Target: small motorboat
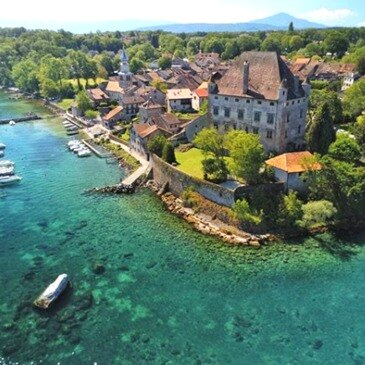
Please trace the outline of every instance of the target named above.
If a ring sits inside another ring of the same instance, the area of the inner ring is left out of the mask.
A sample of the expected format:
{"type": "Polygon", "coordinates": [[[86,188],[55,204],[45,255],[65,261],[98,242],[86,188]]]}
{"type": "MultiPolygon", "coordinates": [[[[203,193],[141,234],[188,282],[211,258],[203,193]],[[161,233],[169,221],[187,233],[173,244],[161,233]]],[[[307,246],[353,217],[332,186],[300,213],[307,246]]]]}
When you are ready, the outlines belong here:
{"type": "Polygon", "coordinates": [[[65,133],[68,135],[75,135],[79,133],[79,131],[77,130],[69,130],[65,133]]]}
{"type": "Polygon", "coordinates": [[[0,186],[8,185],[20,182],[22,178],[20,176],[16,175],[9,175],[5,176],[0,176],[0,186]]]}
{"type": "Polygon", "coordinates": [[[4,150],[6,147],[6,145],[2,143],[0,143],[0,150],[4,150]]]}
{"type": "Polygon", "coordinates": [[[9,125],[13,126],[17,123],[15,121],[11,120],[9,123],[9,125]]]}
{"type": "Polygon", "coordinates": [[[14,175],[14,166],[2,167],[0,165],[0,176],[7,176],[14,175]]]}
{"type": "Polygon", "coordinates": [[[3,157],[4,156],[4,152],[0,150],[0,157],[3,157]]]}
{"type": "Polygon", "coordinates": [[[15,163],[13,161],[9,160],[0,160],[0,168],[5,167],[10,167],[15,166],[15,163]]]}
{"type": "Polygon", "coordinates": [[[57,277],[55,281],[48,286],[37,299],[33,302],[36,307],[43,309],[47,309],[53,301],[54,301],[59,297],[69,284],[69,280],[67,274],[62,274],[57,277]]]}
{"type": "Polygon", "coordinates": [[[90,149],[86,148],[84,148],[82,149],[77,152],[79,158],[80,157],[87,157],[91,155],[91,153],[90,149]]]}

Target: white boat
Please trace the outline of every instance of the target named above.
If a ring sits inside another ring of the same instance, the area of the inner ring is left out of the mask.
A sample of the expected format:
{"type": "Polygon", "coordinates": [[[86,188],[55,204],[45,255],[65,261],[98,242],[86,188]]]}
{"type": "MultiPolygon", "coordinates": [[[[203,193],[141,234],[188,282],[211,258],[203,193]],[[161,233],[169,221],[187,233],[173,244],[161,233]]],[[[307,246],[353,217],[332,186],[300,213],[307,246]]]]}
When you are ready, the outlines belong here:
{"type": "Polygon", "coordinates": [[[62,122],[63,125],[67,125],[72,124],[70,121],[66,120],[62,122]]]}
{"type": "Polygon", "coordinates": [[[0,165],[0,176],[5,176],[14,175],[14,166],[2,167],[0,165]]]}
{"type": "Polygon", "coordinates": [[[89,149],[85,148],[79,151],[78,152],[78,157],[87,157],[91,155],[91,151],[89,149]]]}
{"type": "Polygon", "coordinates": [[[7,176],[0,176],[0,186],[13,184],[14,183],[20,182],[22,178],[20,176],[16,175],[9,175],[7,176]]]}
{"type": "Polygon", "coordinates": [[[17,123],[15,121],[11,120],[9,123],[9,125],[13,126],[17,123]]]}
{"type": "Polygon", "coordinates": [[[15,163],[13,161],[9,160],[0,160],[0,168],[3,167],[10,167],[15,165],[15,163]]]}
{"type": "Polygon", "coordinates": [[[34,305],[38,307],[43,309],[47,309],[52,302],[57,299],[60,295],[66,288],[69,283],[69,280],[67,274],[62,274],[57,277],[55,281],[48,286],[38,298],[34,301],[34,305]]]}
{"type": "Polygon", "coordinates": [[[73,131],[70,130],[65,133],[68,135],[75,135],[79,133],[78,130],[71,130],[73,131]]]}
{"type": "Polygon", "coordinates": [[[4,156],[4,152],[0,150],[0,157],[3,157],[4,156]]]}
{"type": "Polygon", "coordinates": [[[0,143],[0,150],[2,150],[6,148],[6,145],[2,143],[0,143]]]}

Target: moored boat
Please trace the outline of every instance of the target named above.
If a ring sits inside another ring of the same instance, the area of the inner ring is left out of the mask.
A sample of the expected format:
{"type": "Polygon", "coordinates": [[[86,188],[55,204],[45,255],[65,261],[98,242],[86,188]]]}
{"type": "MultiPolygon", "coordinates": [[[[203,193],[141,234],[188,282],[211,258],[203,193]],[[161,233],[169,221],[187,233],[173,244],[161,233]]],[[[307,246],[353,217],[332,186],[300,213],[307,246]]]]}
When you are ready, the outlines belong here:
{"type": "Polygon", "coordinates": [[[79,158],[80,157],[87,157],[91,155],[91,153],[90,149],[86,148],[84,148],[82,149],[77,152],[79,158]]]}
{"type": "Polygon", "coordinates": [[[0,157],[3,157],[4,156],[4,152],[0,150],[0,157]]]}
{"type": "Polygon", "coordinates": [[[14,175],[14,166],[10,166],[4,167],[0,166],[0,176],[7,176],[14,175]]]}
{"type": "Polygon", "coordinates": [[[3,167],[11,167],[15,165],[15,163],[13,161],[9,160],[0,160],[0,168],[3,167]]]}
{"type": "Polygon", "coordinates": [[[6,176],[0,176],[0,186],[13,184],[14,183],[20,182],[22,178],[20,176],[16,175],[8,175],[6,176]]]}
{"type": "Polygon", "coordinates": [[[42,309],[47,309],[53,301],[54,301],[59,297],[69,284],[69,280],[67,274],[60,274],[56,279],[55,281],[50,284],[34,302],[34,305],[42,309]]]}
{"type": "Polygon", "coordinates": [[[2,150],[6,148],[6,145],[2,143],[0,143],[0,150],[2,150]]]}
{"type": "Polygon", "coordinates": [[[70,130],[65,133],[68,135],[75,135],[79,133],[78,130],[70,130]]]}

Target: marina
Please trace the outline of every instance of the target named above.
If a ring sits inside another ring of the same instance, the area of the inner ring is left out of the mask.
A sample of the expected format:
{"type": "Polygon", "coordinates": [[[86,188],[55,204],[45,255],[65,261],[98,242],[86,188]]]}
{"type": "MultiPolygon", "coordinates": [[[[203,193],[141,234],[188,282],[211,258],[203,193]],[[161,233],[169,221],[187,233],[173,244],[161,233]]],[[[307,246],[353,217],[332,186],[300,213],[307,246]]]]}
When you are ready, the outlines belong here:
{"type": "Polygon", "coordinates": [[[38,115],[33,113],[30,113],[30,114],[23,117],[13,118],[0,119],[0,125],[3,124],[14,124],[22,122],[39,120],[42,118],[38,115]]]}

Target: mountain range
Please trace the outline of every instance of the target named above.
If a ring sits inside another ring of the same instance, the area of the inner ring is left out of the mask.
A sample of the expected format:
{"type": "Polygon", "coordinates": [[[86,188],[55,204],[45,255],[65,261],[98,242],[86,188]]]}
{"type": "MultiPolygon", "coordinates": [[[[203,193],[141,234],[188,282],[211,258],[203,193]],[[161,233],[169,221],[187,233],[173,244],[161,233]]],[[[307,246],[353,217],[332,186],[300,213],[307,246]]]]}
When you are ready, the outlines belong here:
{"type": "Polygon", "coordinates": [[[266,18],[254,20],[249,22],[235,23],[198,23],[176,24],[169,24],[141,27],[135,30],[147,31],[145,30],[161,30],[174,33],[184,33],[207,32],[240,32],[244,31],[248,32],[259,31],[280,30],[284,30],[288,29],[289,23],[292,21],[295,29],[320,28],[324,28],[327,26],[320,24],[311,22],[307,20],[294,17],[286,13],[279,13],[266,18]]]}

